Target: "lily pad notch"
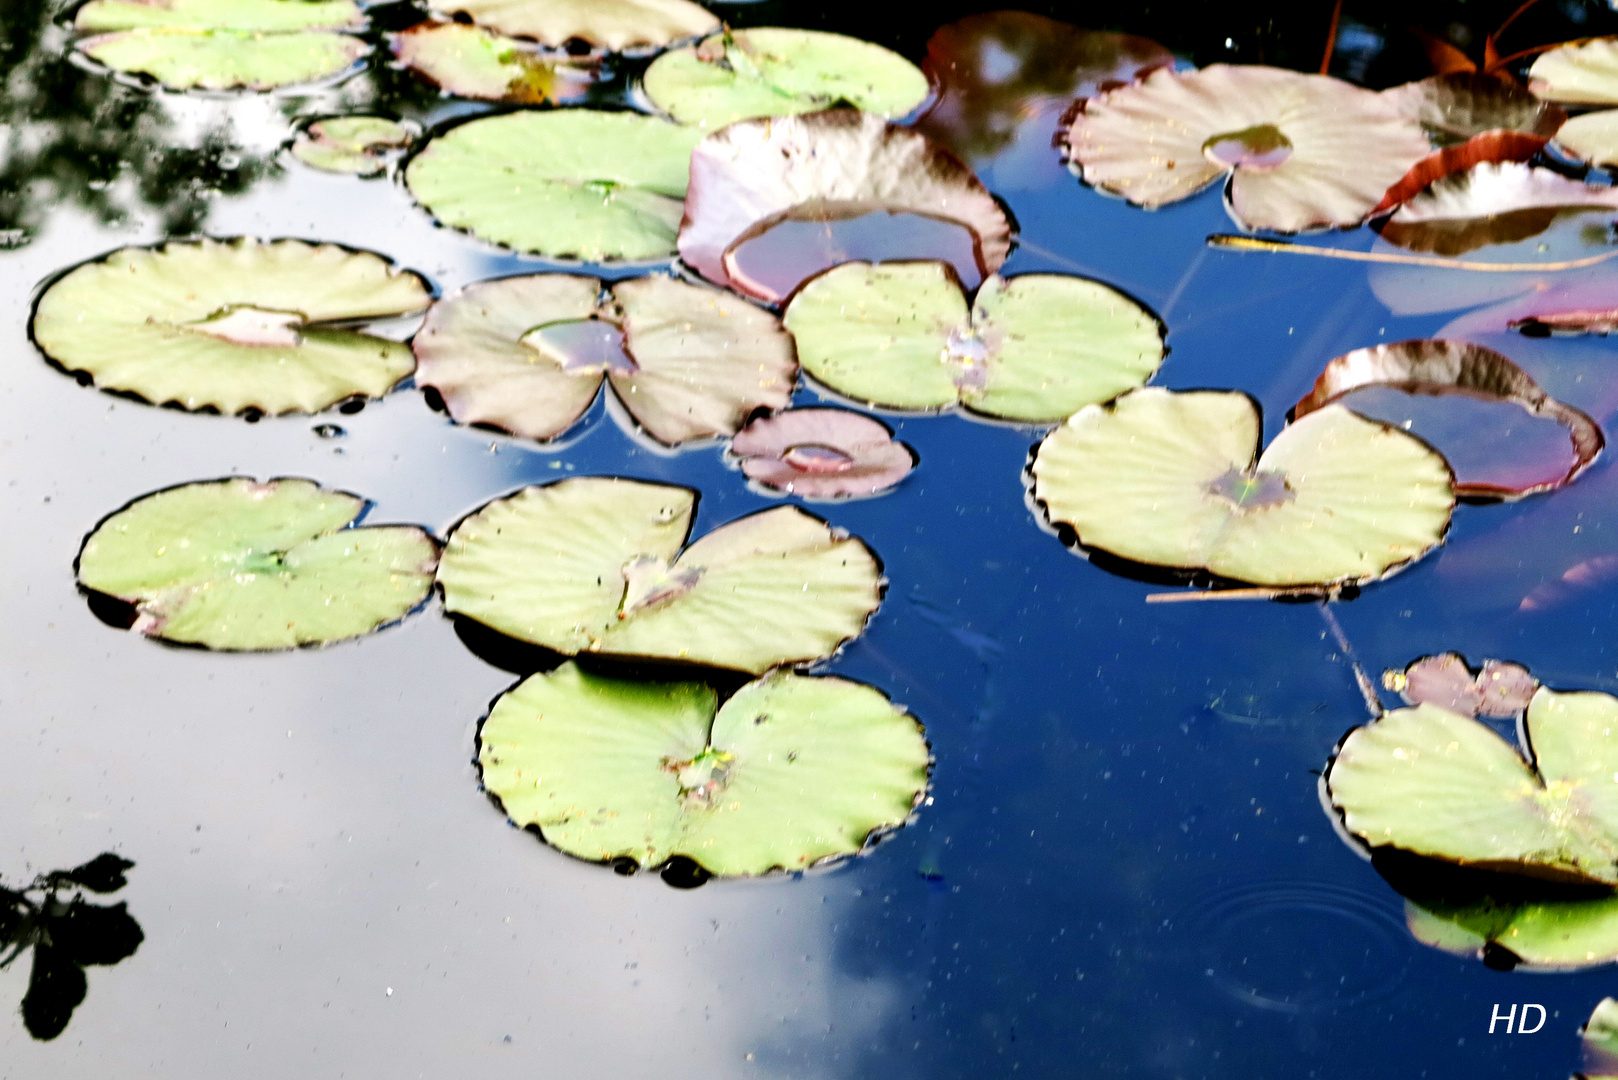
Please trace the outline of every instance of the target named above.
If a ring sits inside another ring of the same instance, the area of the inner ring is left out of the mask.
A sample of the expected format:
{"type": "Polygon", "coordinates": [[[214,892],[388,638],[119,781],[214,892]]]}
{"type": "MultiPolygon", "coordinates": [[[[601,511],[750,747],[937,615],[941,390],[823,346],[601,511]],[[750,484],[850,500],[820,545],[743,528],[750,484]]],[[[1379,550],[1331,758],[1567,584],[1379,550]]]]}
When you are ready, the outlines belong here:
{"type": "Polygon", "coordinates": [[[785,301],[789,293],[748,277],[735,260],[740,245],[788,219],[817,220],[858,217],[871,212],[909,213],[963,226],[973,236],[975,261],[983,278],[1000,268],[1011,251],[1014,226],[1008,214],[971,171],[955,155],[918,133],[856,110],[834,110],[736,122],[704,138],[691,154],[689,187],[677,244],[683,261],[711,282],[773,305],[785,301]]]}
{"type": "Polygon", "coordinates": [[[1574,460],[1563,476],[1516,487],[1486,482],[1455,483],[1454,490],[1457,497],[1486,500],[1512,500],[1569,484],[1595,461],[1604,447],[1604,433],[1590,416],[1549,396],[1526,371],[1495,350],[1469,343],[1432,339],[1419,339],[1358,349],[1330,361],[1311,391],[1293,407],[1291,416],[1297,420],[1358,390],[1376,386],[1390,387],[1407,393],[1436,396],[1461,395],[1480,400],[1514,403],[1531,415],[1558,422],[1568,430],[1574,460]]]}
{"type": "Polygon", "coordinates": [[[330,643],[367,634],[404,618],[428,601],[440,550],[431,534],[416,525],[360,526],[369,505],[363,498],[296,477],[262,481],[233,477],[185,484],[142,496],[102,520],[86,538],[74,565],[77,581],[99,613],[122,604],[130,630],[173,643],[226,651],[269,651],[330,643]]]}
{"type": "Polygon", "coordinates": [[[640,682],[598,675],[569,662],[550,672],[530,676],[497,699],[479,728],[477,762],[484,789],[517,827],[534,830],[550,845],[572,856],[624,870],[665,867],[665,880],[677,860],[691,860],[702,875],[747,876],[802,871],[858,855],[909,820],[928,792],[932,758],[921,724],[877,690],[845,679],[775,670],[742,687],[721,705],[713,688],[701,682],[640,682]]]}

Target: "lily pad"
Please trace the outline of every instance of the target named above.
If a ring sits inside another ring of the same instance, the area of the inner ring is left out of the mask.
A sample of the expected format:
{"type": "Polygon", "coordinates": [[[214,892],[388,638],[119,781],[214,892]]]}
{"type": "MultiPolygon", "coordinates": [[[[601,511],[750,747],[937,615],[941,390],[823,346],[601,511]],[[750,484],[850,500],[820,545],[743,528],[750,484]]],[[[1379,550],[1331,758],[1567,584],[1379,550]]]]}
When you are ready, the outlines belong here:
{"type": "Polygon", "coordinates": [[[1384,846],[1462,866],[1559,881],[1618,885],[1618,715],[1618,699],[1595,692],[1558,693],[1542,686],[1532,697],[1522,727],[1522,748],[1514,748],[1487,726],[1430,704],[1397,710],[1347,735],[1326,774],[1327,791],[1347,830],[1374,849],[1384,846]]]}
{"type": "Polygon", "coordinates": [[[1608,996],[1598,1004],[1581,1030],[1583,1049],[1584,1080],[1611,1080],[1618,1075],[1618,1000],[1608,996]]]}
{"type": "Polygon", "coordinates": [[[889,118],[901,117],[915,109],[928,96],[928,83],[921,71],[902,57],[880,46],[838,34],[806,30],[764,27],[718,33],[692,46],[664,53],[645,72],[642,85],[652,105],[681,123],[714,130],[741,119],[799,114],[844,105],[889,118]]]}
{"type": "Polygon", "coordinates": [[[1618,110],[1603,110],[1582,115],[1567,122],[1556,134],[1556,142],[1568,155],[1598,167],[1618,166],[1618,110]]]}
{"type": "Polygon", "coordinates": [[[348,0],[140,0],[92,0],[75,15],[76,30],[97,35],[78,41],[78,50],[117,71],[149,75],[171,89],[264,90],[319,80],[345,72],[370,51],[361,39],[335,31],[364,29],[367,20],[358,5],[348,0]]]}
{"type": "Polygon", "coordinates": [[[1092,97],[1072,120],[1062,147],[1069,165],[1089,184],[1150,209],[1186,199],[1229,174],[1227,208],[1243,228],[1294,232],[1321,227],[1358,225],[1378,203],[1385,191],[1430,150],[1420,124],[1401,114],[1390,100],[1336,79],[1261,66],[1215,65],[1189,73],[1156,69],[1144,81],[1092,97]]]}
{"type": "Polygon", "coordinates": [[[1575,900],[1497,900],[1488,898],[1471,902],[1448,903],[1406,902],[1406,921],[1412,935],[1422,943],[1462,957],[1482,959],[1493,967],[1539,971],[1574,971],[1618,961],[1618,898],[1575,900]]]}
{"type": "Polygon", "coordinates": [[[935,87],[935,100],[916,126],[978,167],[1014,144],[1040,150],[1040,161],[1050,160],[1049,148],[1061,117],[1075,101],[1120,84],[1127,84],[1156,68],[1173,66],[1176,57],[1167,48],[1148,38],[1083,28],[1023,11],[996,11],[970,16],[940,28],[930,38],[922,68],[935,87]]]}
{"type": "Polygon", "coordinates": [[[854,216],[880,210],[918,214],[958,223],[973,232],[979,269],[986,276],[1003,264],[1011,249],[1011,225],[1002,208],[960,160],[919,134],[855,110],[840,109],[794,116],[739,121],[703,139],[691,156],[689,193],[678,241],[682,259],[709,280],[773,304],[787,298],[781,289],[751,279],[736,265],[735,252],[742,244],[788,218],[854,216]]]}
{"type": "Polygon", "coordinates": [[[1380,228],[1381,237],[1410,250],[1449,256],[1461,255],[1487,245],[1518,242],[1543,233],[1561,217],[1592,207],[1618,207],[1618,189],[1581,183],[1548,169],[1510,161],[1478,164],[1464,172],[1444,177],[1401,205],[1380,228]]]}
{"type": "Polygon", "coordinates": [[[826,860],[858,854],[874,837],[902,826],[925,793],[931,757],[920,724],[872,688],[835,677],[806,677],[779,670],[744,686],[720,708],[713,690],[703,683],[627,681],[586,673],[570,662],[551,672],[531,676],[496,701],[479,734],[479,764],[484,785],[518,826],[537,827],[548,844],[591,862],[627,859],[648,868],[682,855],[716,876],[753,876],[777,870],[799,871],[826,860]]]}
{"type": "Polygon", "coordinates": [[[701,132],[640,114],[582,109],[519,112],[471,120],[437,136],[409,163],[405,179],[414,197],[443,223],[519,251],[591,261],[663,259],[673,254],[681,219],[691,153],[701,132]]]}
{"type": "Polygon", "coordinates": [[[1161,323],[1132,300],[1099,282],[1064,275],[1040,274],[988,278],[971,302],[948,266],[935,262],[885,264],[845,263],[803,285],[786,310],[784,322],[795,337],[803,369],[831,388],[860,402],[897,409],[938,409],[959,403],[974,411],[999,418],[1036,423],[1056,423],[1086,405],[1104,401],[1151,378],[1165,355],[1161,323]]]}
{"type": "Polygon", "coordinates": [[[1328,406],[1286,427],[1255,462],[1261,429],[1258,407],[1244,393],[1204,391],[1178,393],[1146,387],[1079,411],[1038,446],[1033,464],[1034,494],[1052,523],[1074,528],[1080,543],[1138,563],[1184,570],[1204,570],[1223,578],[1271,587],[1330,586],[1380,579],[1432,549],[1444,536],[1454,502],[1449,467],[1433,449],[1399,430],[1361,418],[1339,406],[1328,406]]]}
{"type": "Polygon", "coordinates": [[[459,24],[424,22],[397,34],[392,47],[399,61],[452,95],[519,104],[568,103],[582,99],[601,74],[599,65],[541,53],[533,43],[505,37],[478,27],[459,24]]]}
{"type": "Polygon", "coordinates": [[[1408,705],[1429,704],[1458,715],[1474,718],[1481,715],[1499,719],[1512,719],[1524,713],[1539,684],[1526,669],[1519,665],[1491,659],[1485,661],[1481,669],[1475,673],[1458,653],[1446,653],[1420,658],[1401,671],[1384,673],[1384,686],[1400,693],[1408,705]]]}
{"type": "Polygon", "coordinates": [[[1390,88],[1382,93],[1401,114],[1419,122],[1436,144],[1445,147],[1461,144],[1489,132],[1521,133],[1549,139],[1567,119],[1567,112],[1538,98],[1505,75],[1467,71],[1442,74],[1390,88]]]}
{"type": "Polygon", "coordinates": [[[337,325],[421,311],[431,298],[424,280],[375,254],[295,240],[262,241],[246,238],[229,241],[172,242],[156,248],[124,248],[70,271],[47,289],[34,309],[33,340],[63,370],[86,373],[98,388],[139,395],[149,402],[223,412],[318,412],[354,395],[380,396],[412,371],[414,363],[408,346],[337,325]]]}
{"type": "Polygon", "coordinates": [[[439,575],[447,611],[464,615],[506,635],[569,655],[586,652],[685,661],[760,673],[773,666],[823,658],[860,633],[881,600],[881,564],[861,541],[794,507],[779,507],[733,521],[687,546],[697,495],[688,489],[608,477],[580,477],[527,489],[493,502],[462,521],[450,535],[439,575]]]}
{"type": "Polygon", "coordinates": [[[732,439],[729,453],[739,460],[741,470],[751,480],[771,490],[812,499],[831,499],[872,495],[894,487],[908,475],[917,461],[914,452],[906,445],[893,440],[890,428],[873,418],[847,410],[830,408],[793,409],[753,421],[732,439]]]}
{"type": "Polygon", "coordinates": [[[1480,163],[1527,162],[1543,150],[1549,139],[1543,136],[1505,131],[1494,131],[1484,133],[1434,152],[1416,163],[1398,182],[1389,188],[1372,212],[1373,216],[1392,210],[1426,191],[1440,180],[1467,172],[1480,163]]]}
{"type": "Polygon", "coordinates": [[[414,342],[418,363],[416,385],[437,389],[454,420],[486,424],[543,442],[562,434],[580,418],[606,380],[630,415],[651,437],[668,446],[736,432],[755,410],[786,408],[798,373],[791,339],[774,316],[727,293],[657,275],[619,281],[606,288],[599,279],[563,274],[542,274],[480,282],[434,305],[414,342]]]}
{"type": "Polygon", "coordinates": [[[1572,445],[1569,459],[1549,467],[1555,475],[1510,478],[1505,476],[1456,481],[1454,489],[1457,496],[1512,499],[1568,484],[1593,463],[1605,444],[1601,429],[1590,416],[1549,396],[1532,377],[1505,356],[1487,347],[1460,342],[1421,339],[1359,349],[1331,360],[1309,393],[1293,407],[1297,419],[1366,387],[1385,386],[1420,395],[1457,395],[1481,400],[1513,403],[1529,414],[1564,425],[1572,445]]]}
{"type": "Polygon", "coordinates": [[[662,48],[675,41],[718,30],[719,19],[691,0],[429,0],[428,8],[444,16],[466,15],[476,24],[508,36],[531,39],[546,47],[562,48],[577,40],[595,49],[616,51],[662,48]]]}
{"type": "Polygon", "coordinates": [[[324,171],[352,174],[367,177],[380,175],[386,171],[390,156],[408,147],[417,131],[414,125],[378,116],[342,116],[316,120],[298,131],[291,148],[292,155],[306,165],[324,171]]]}
{"type": "Polygon", "coordinates": [[[1575,104],[1598,105],[1618,105],[1618,37],[1606,37],[1571,43],[1542,53],[1529,68],[1529,90],[1544,100],[1575,104]]]}
{"type": "Polygon", "coordinates": [[[135,607],[134,630],[152,637],[219,650],[263,651],[329,643],[362,635],[404,617],[426,600],[432,587],[439,547],[430,535],[417,526],[355,526],[368,504],[358,496],[322,488],[310,480],[230,478],[189,484],[144,496],[103,520],[87,538],[76,562],[80,586],[121,600],[135,607]]]}

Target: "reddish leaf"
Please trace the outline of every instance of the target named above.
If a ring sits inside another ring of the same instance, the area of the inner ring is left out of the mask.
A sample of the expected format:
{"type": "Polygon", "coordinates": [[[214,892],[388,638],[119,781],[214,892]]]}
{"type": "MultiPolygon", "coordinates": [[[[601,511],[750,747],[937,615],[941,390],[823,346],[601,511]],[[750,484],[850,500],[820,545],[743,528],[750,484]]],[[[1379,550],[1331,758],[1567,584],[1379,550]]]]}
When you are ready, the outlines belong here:
{"type": "Polygon", "coordinates": [[[1481,163],[1526,162],[1536,155],[1549,141],[1546,136],[1510,131],[1496,130],[1478,135],[1461,144],[1436,151],[1416,163],[1399,181],[1392,185],[1372,213],[1373,216],[1385,213],[1408,201],[1445,177],[1464,172],[1481,163]]]}
{"type": "Polygon", "coordinates": [[[1480,671],[1474,673],[1463,657],[1454,652],[1420,658],[1400,673],[1393,673],[1384,680],[1398,690],[1409,705],[1430,704],[1467,717],[1485,716],[1498,719],[1511,719],[1525,711],[1539,683],[1521,665],[1486,659],[1480,671]]]}
{"type": "Polygon", "coordinates": [[[914,467],[915,457],[909,446],[893,441],[891,432],[883,423],[857,412],[833,408],[807,408],[790,410],[753,421],[733,438],[730,451],[750,479],[773,490],[810,499],[831,499],[875,494],[899,483],[914,467]]]}

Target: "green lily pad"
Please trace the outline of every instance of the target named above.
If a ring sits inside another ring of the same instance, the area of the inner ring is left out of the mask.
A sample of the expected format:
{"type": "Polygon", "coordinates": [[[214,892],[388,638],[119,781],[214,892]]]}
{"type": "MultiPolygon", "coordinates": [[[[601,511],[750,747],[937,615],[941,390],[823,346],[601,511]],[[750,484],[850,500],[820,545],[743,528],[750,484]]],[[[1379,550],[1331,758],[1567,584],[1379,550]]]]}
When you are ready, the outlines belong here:
{"type": "Polygon", "coordinates": [[[1581,1030],[1584,1060],[1583,1080],[1610,1080],[1618,1076],[1618,1000],[1608,996],[1598,1004],[1581,1030]]]}
{"type": "Polygon", "coordinates": [[[586,652],[686,661],[760,673],[775,665],[825,658],[859,633],[880,602],[883,581],[877,557],[861,542],[794,507],[779,507],[729,522],[687,547],[697,495],[688,489],[608,477],[581,477],[529,488],[493,502],[462,521],[450,535],[439,575],[446,607],[509,636],[570,655],[586,652]]]}
{"type": "Polygon", "coordinates": [[[719,28],[719,20],[704,8],[688,0],[429,0],[429,9],[446,16],[465,14],[476,24],[509,36],[532,39],[547,47],[560,48],[579,40],[596,49],[614,51],[656,49],[681,39],[706,34],[719,28]]]}
{"type": "Polygon", "coordinates": [[[505,37],[481,28],[459,24],[425,22],[400,32],[394,39],[393,50],[400,61],[447,92],[457,96],[522,104],[565,103],[581,99],[600,74],[599,65],[573,62],[567,58],[541,54],[533,43],[505,37]]]}
{"type": "Polygon", "coordinates": [[[748,684],[718,708],[715,692],[703,683],[627,681],[588,674],[569,662],[552,672],[531,676],[497,700],[480,730],[479,761],[484,785],[519,827],[537,826],[548,844],[592,862],[628,858],[647,868],[683,855],[717,876],[754,876],[774,870],[797,871],[863,850],[873,837],[903,825],[927,788],[930,756],[920,724],[872,688],[834,677],[807,677],[780,670],[748,684]]]}
{"type": "Polygon", "coordinates": [[[774,316],[725,292],[656,275],[615,282],[603,299],[604,284],[598,279],[564,274],[541,274],[476,283],[435,305],[413,343],[418,358],[417,385],[436,389],[457,422],[487,424],[536,440],[555,439],[578,420],[606,380],[625,409],[653,439],[670,446],[736,432],[757,409],[785,409],[795,383],[797,370],[792,341],[774,316]]]}
{"type": "Polygon", "coordinates": [[[365,499],[299,479],[279,479],[261,483],[243,477],[189,484],[144,496],[103,520],[87,538],[76,562],[80,586],[122,600],[136,608],[135,630],[149,636],[221,650],[265,651],[328,643],[363,635],[405,616],[429,597],[439,548],[431,536],[417,526],[354,526],[366,507],[365,499]]]}
{"type": "Polygon", "coordinates": [[[431,140],[406,168],[406,181],[414,197],[443,223],[515,250],[590,261],[663,259],[673,254],[682,213],[692,150],[701,132],[640,114],[582,109],[558,109],[481,118],[457,126],[431,140]]]}
{"type": "Polygon", "coordinates": [[[78,41],[77,49],[114,70],[148,75],[171,89],[270,89],[324,79],[344,72],[370,51],[361,39],[334,31],[363,29],[367,22],[359,6],[349,0],[197,0],[94,0],[80,9],[75,19],[76,30],[97,35],[78,41]]]}
{"type": "Polygon", "coordinates": [[[1520,752],[1485,725],[1430,704],[1397,710],[1347,735],[1326,775],[1327,791],[1347,830],[1373,848],[1387,847],[1468,867],[1560,881],[1618,885],[1618,699],[1595,692],[1558,693],[1543,687],[1532,695],[1523,724],[1524,742],[1520,752]]]}
{"type": "Polygon", "coordinates": [[[1146,387],[1124,394],[1109,404],[1084,408],[1039,444],[1033,465],[1034,493],[1052,523],[1073,527],[1080,543],[1138,563],[1185,570],[1205,570],[1220,577],[1271,587],[1331,586],[1377,579],[1428,552],[1443,538],[1454,502],[1451,471],[1441,456],[1412,436],[1330,404],[1286,427],[1255,462],[1261,430],[1258,407],[1241,392],[1176,392],[1146,387]]]}
{"type": "Polygon", "coordinates": [[[85,372],[99,388],[135,394],[151,402],[224,412],[317,412],[354,395],[381,396],[414,369],[409,346],[334,325],[401,315],[424,309],[431,298],[424,280],[375,254],[295,240],[245,240],[172,242],[156,248],[124,248],[72,270],[49,287],[37,304],[32,323],[33,339],[50,359],[69,372],[85,372]]]}
{"type": "Polygon", "coordinates": [[[716,34],[695,45],[664,53],[644,72],[643,87],[652,104],[679,122],[713,130],[741,119],[798,114],[846,104],[872,114],[891,118],[905,116],[928,97],[928,81],[919,69],[899,55],[874,44],[834,33],[782,28],[753,28],[716,34]]]}
{"type": "Polygon", "coordinates": [[[1493,966],[1542,971],[1573,971],[1618,961],[1618,897],[1583,900],[1498,900],[1487,898],[1468,903],[1438,903],[1406,901],[1406,921],[1412,935],[1424,944],[1461,957],[1482,959],[1493,966]]]}
{"type": "Polygon", "coordinates": [[[936,409],[958,404],[988,416],[1038,423],[1058,422],[1086,405],[1105,401],[1150,379],[1164,358],[1163,328],[1156,318],[1124,295],[1094,280],[1051,274],[987,278],[971,304],[951,268],[939,261],[889,264],[845,263],[804,284],[787,308],[783,321],[795,338],[803,369],[837,392],[864,403],[898,409],[936,409]]]}
{"type": "Polygon", "coordinates": [[[408,146],[417,132],[414,125],[378,116],[341,116],[316,120],[300,130],[295,137],[291,149],[292,155],[306,165],[323,171],[352,174],[367,177],[379,175],[386,171],[390,153],[397,152],[408,146]]]}

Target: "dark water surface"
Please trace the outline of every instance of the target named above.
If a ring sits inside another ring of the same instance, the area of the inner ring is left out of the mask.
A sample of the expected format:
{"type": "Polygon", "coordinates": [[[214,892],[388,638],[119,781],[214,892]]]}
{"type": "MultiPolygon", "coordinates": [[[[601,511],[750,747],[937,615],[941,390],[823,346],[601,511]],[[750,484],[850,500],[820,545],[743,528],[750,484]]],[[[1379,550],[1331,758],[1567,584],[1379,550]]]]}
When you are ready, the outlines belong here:
{"type": "MultiPolygon", "coordinates": [[[[149,94],[68,64],[38,5],[11,0],[3,17],[11,72],[0,114],[11,127],[0,204],[14,249],[0,253],[0,514],[0,880],[12,885],[113,849],[136,863],[119,898],[145,934],[132,958],[88,971],[88,996],[60,1038],[36,1042],[15,1010],[28,984],[26,959],[0,971],[0,1078],[439,1077],[1136,1077],[1243,1080],[1566,1076],[1577,1064],[1576,1028],[1614,984],[1612,970],[1549,976],[1497,972],[1416,944],[1404,930],[1401,898],[1332,833],[1315,781],[1337,739],[1366,715],[1348,665],[1314,605],[1143,602],[1162,587],[1115,576],[1075,556],[1035,523],[1019,475],[1038,432],[959,418],[889,418],[922,465],[893,495],[815,510],[867,540],[883,557],[891,588],[868,633],[825,668],[879,686],[924,720],[937,757],[933,794],[917,821],[872,853],[826,873],[683,890],[568,859],[508,825],[480,791],[471,761],[477,720],[513,677],[470,652],[435,606],[388,632],[323,650],[245,657],[169,648],[97,622],[74,587],[72,556],[101,516],[151,489],[228,474],[308,476],[376,500],[368,520],[446,526],[498,493],[571,474],[622,474],[700,488],[698,533],[766,505],[712,446],[667,456],[636,441],[597,403],[580,429],[552,449],[450,423],[407,388],[356,413],[246,421],[159,409],[83,388],[42,361],[25,337],[34,288],[53,273],[115,247],[191,231],[315,238],[379,250],[452,290],[477,279],[546,267],[434,226],[395,183],[319,175],[276,153],[292,116],[380,107],[434,123],[471,110],[384,69],[315,95],[230,98],[149,94]],[[1487,1035],[1493,1003],[1542,1002],[1550,1019],[1536,1036],[1487,1035]]],[[[1162,386],[1243,388],[1264,404],[1267,437],[1331,357],[1363,345],[1429,335],[1490,296],[1420,302],[1411,284],[1356,264],[1207,249],[1205,235],[1233,230],[1215,193],[1151,214],[1085,189],[1054,163],[1037,132],[1015,140],[979,171],[1019,220],[1022,242],[1004,271],[1067,271],[1099,277],[1149,304],[1170,327],[1162,386]]],[[[1462,506],[1444,550],[1334,610],[1372,674],[1442,649],[1517,660],[1555,686],[1618,690],[1612,635],[1618,572],[1563,575],[1618,553],[1618,477],[1605,459],[1569,489],[1510,506],[1462,506]]],[[[1154,36],[1190,58],[1316,64],[1330,7],[1153,5],[1134,11],[1040,5],[1063,19],[1154,36]]],[[[1425,74],[1418,49],[1385,27],[1463,23],[1485,32],[1514,5],[1350,6],[1339,61],[1377,85],[1425,74]]],[[[1556,395],[1606,423],[1618,408],[1618,349],[1606,340],[1499,336],[1477,339],[1508,352],[1556,395]]],[[[724,5],[736,22],[831,26],[920,55],[933,26],[973,9],[945,4],[867,29],[857,5],[724,5]]],[[[1614,30],[1604,3],[1547,5],[1519,28],[1526,44],[1614,30]]],[[[1363,229],[1309,241],[1369,250],[1363,229]]]]}

